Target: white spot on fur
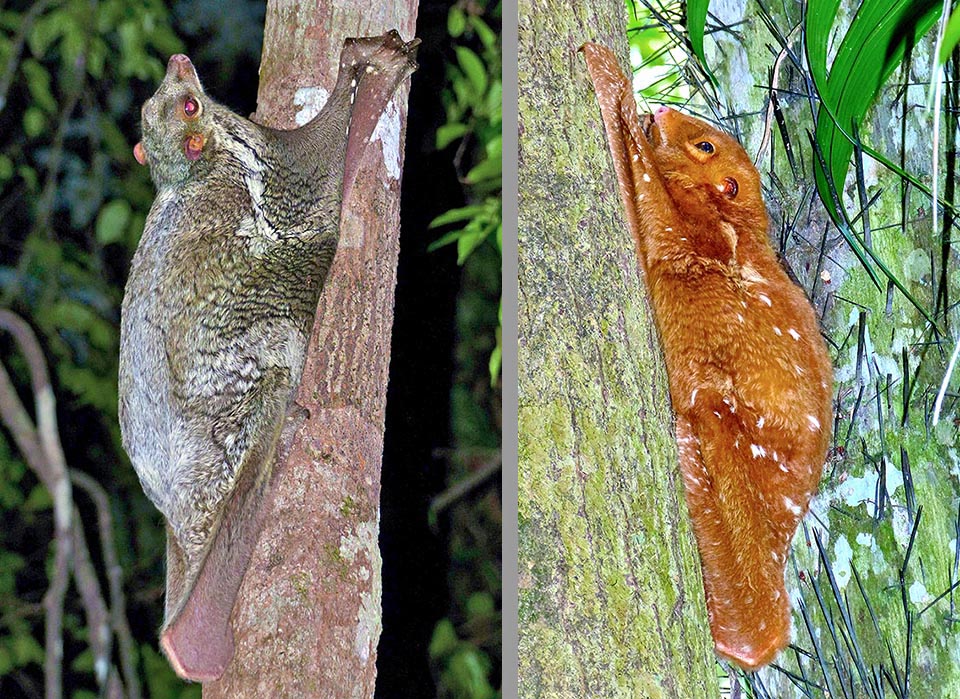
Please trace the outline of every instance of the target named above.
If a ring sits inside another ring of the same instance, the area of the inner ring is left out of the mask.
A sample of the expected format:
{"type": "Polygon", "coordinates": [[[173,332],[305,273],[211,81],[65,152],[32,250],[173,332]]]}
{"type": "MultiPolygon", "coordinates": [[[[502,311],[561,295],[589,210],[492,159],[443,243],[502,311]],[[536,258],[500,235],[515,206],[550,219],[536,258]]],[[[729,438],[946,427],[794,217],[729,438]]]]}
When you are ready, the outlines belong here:
{"type": "Polygon", "coordinates": [[[737,313],[737,316],[738,320],[741,324],[745,323],[745,319],[743,315],[741,313],[737,313]]]}
{"type": "Polygon", "coordinates": [[[299,108],[295,116],[295,120],[298,126],[303,126],[314,118],[320,111],[326,103],[331,93],[319,86],[298,88],[294,96],[294,105],[299,108]]]}
{"type": "Polygon", "coordinates": [[[764,294],[759,294],[758,297],[761,301],[767,305],[772,307],[772,302],[770,298],[766,295],[764,294]]]}
{"type": "Polygon", "coordinates": [[[645,173],[644,172],[642,178],[644,182],[650,182],[651,180],[649,174],[645,173]]]}
{"type": "Polygon", "coordinates": [[[821,427],[819,420],[815,416],[811,415],[807,415],[807,419],[809,423],[810,429],[812,431],[818,431],[821,427]]]}
{"type": "Polygon", "coordinates": [[[765,283],[767,280],[751,265],[748,263],[741,266],[741,277],[746,281],[754,283],[765,283]]]}
{"type": "Polygon", "coordinates": [[[764,447],[754,444],[749,445],[754,459],[766,456],[766,452],[764,447]]]}
{"type": "Polygon", "coordinates": [[[788,497],[784,496],[784,503],[787,509],[795,515],[799,515],[802,511],[800,506],[796,504],[793,500],[788,497]]]}
{"type": "Polygon", "coordinates": [[[764,416],[760,416],[757,422],[757,427],[758,429],[762,429],[765,423],[765,418],[764,416]]]}
{"type": "Polygon", "coordinates": [[[795,329],[791,328],[786,332],[795,340],[798,341],[800,340],[800,335],[795,329]]]}
{"type": "Polygon", "coordinates": [[[774,333],[778,336],[782,336],[782,332],[780,328],[776,326],[773,327],[774,333]]]}
{"type": "Polygon", "coordinates": [[[691,395],[691,403],[690,401],[691,406],[695,405],[696,398],[699,390],[697,387],[696,389],[694,389],[691,395]]]}

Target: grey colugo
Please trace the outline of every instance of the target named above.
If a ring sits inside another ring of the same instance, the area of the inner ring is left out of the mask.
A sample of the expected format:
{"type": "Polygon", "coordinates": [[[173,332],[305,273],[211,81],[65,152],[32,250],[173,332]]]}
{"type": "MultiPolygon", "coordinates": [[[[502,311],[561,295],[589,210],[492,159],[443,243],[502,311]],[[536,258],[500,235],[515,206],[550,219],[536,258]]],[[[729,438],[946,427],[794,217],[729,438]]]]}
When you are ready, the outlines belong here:
{"type": "Polygon", "coordinates": [[[345,40],[336,84],[322,111],[307,125],[289,132],[265,128],[231,112],[207,97],[187,56],[172,56],[163,83],[142,108],[143,140],[133,149],[138,161],[148,164],[157,192],[132,264],[122,307],[120,365],[120,425],[124,445],[146,493],[167,520],[167,595],[161,644],[177,673],[200,681],[220,677],[234,652],[230,615],[257,537],[275,448],[300,379],[318,299],[337,246],[342,201],[349,195],[363,150],[395,89],[415,68],[416,40],[406,43],[393,31],[381,37],[345,40]]]}

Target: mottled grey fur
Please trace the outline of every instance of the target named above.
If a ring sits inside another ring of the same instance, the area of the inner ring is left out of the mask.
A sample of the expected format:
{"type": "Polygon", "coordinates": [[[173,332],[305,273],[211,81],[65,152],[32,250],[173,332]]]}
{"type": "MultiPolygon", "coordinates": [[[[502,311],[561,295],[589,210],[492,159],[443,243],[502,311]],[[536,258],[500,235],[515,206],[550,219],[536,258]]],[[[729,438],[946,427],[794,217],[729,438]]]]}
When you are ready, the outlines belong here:
{"type": "MultiPolygon", "coordinates": [[[[261,127],[213,102],[204,93],[188,58],[174,55],[158,92],[143,106],[143,150],[158,191],[131,267],[122,307],[120,373],[120,422],[123,442],[146,493],[168,521],[168,581],[165,629],[183,609],[220,528],[222,515],[244,469],[256,469],[256,477],[243,479],[255,490],[262,490],[269,478],[271,459],[284,419],[300,379],[317,302],[337,245],[345,162],[348,153],[362,153],[362,145],[349,143],[354,102],[364,90],[376,92],[364,102],[383,109],[398,84],[413,70],[416,41],[406,45],[394,31],[382,37],[346,41],[336,87],[321,113],[303,128],[284,132],[261,127]],[[193,135],[204,139],[197,159],[188,159],[184,143],[193,135]],[[202,108],[196,118],[185,117],[182,103],[192,96],[202,108]]],[[[364,123],[375,125],[378,113],[364,115],[364,123]]],[[[194,670],[176,668],[189,677],[194,670]]]]}

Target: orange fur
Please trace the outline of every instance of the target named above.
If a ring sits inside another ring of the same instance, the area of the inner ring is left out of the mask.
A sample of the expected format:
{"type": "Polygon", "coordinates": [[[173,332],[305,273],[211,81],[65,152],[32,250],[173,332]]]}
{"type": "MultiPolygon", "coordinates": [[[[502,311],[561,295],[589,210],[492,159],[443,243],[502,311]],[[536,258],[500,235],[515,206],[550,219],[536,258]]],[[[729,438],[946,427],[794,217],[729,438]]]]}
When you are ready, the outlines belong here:
{"type": "Polygon", "coordinates": [[[598,99],[628,221],[645,275],[666,360],[687,501],[700,553],[709,619],[717,654],[751,671],[770,662],[790,640],[790,610],[783,577],[790,543],[816,489],[830,438],[832,368],[811,305],[779,265],[767,237],[768,222],[756,169],[736,140],[711,126],[665,107],[640,122],[630,86],[609,49],[590,43],[582,47],[598,99]]]}

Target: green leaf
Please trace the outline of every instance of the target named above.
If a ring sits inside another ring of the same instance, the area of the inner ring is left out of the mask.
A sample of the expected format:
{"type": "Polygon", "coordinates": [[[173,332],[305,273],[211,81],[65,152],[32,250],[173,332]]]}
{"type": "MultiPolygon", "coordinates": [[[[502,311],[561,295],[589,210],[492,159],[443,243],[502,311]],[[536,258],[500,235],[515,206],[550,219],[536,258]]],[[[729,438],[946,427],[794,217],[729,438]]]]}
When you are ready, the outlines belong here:
{"type": "Polygon", "coordinates": [[[477,592],[470,595],[467,600],[466,607],[467,615],[469,619],[484,617],[489,617],[495,615],[496,605],[492,595],[488,592],[477,592]]]}
{"type": "MultiPolygon", "coordinates": [[[[851,133],[862,124],[867,110],[872,105],[884,83],[902,61],[908,44],[913,44],[933,26],[940,14],[941,4],[935,0],[864,0],[852,21],[838,48],[833,63],[827,68],[827,48],[840,0],[810,0],[805,21],[808,62],[822,103],[816,118],[816,138],[823,151],[827,167],[838,190],[842,190],[854,148],[851,133]]],[[[842,215],[833,205],[823,170],[815,163],[817,188],[821,198],[836,223],[842,215]]]]}
{"type": "Polygon", "coordinates": [[[91,42],[87,56],[87,61],[86,65],[89,75],[96,80],[102,79],[106,60],[109,54],[109,49],[104,41],[98,37],[94,37],[91,42]]]}
{"type": "Polygon", "coordinates": [[[690,43],[694,53],[699,59],[702,65],[706,65],[704,53],[704,39],[709,0],[688,0],[687,5],[687,29],[690,43]]]}
{"type": "Polygon", "coordinates": [[[51,90],[51,75],[44,66],[34,59],[25,59],[21,65],[32,100],[32,104],[51,114],[57,112],[57,103],[51,90]]]}
{"type": "Polygon", "coordinates": [[[497,79],[492,82],[485,101],[486,112],[489,114],[492,121],[499,124],[501,120],[502,106],[502,84],[501,80],[497,79]]]}
{"type": "Polygon", "coordinates": [[[486,208],[484,205],[470,205],[460,208],[452,209],[436,217],[430,222],[429,227],[434,228],[452,223],[470,219],[484,212],[486,208]]]}
{"type": "Polygon", "coordinates": [[[940,65],[945,64],[949,57],[960,41],[960,6],[957,6],[948,21],[941,44],[939,58],[940,65]]]}
{"type": "MultiPolygon", "coordinates": [[[[0,676],[7,676],[14,668],[12,653],[5,643],[0,643],[0,676]]],[[[1,640],[7,640],[5,639],[0,639],[1,640]]]]}
{"type": "Polygon", "coordinates": [[[500,180],[502,172],[502,164],[501,160],[498,156],[497,158],[488,158],[482,161],[472,168],[465,177],[465,181],[470,184],[476,184],[484,180],[493,179],[500,180]]]}
{"type": "Polygon", "coordinates": [[[434,252],[434,251],[458,240],[463,236],[469,233],[464,229],[458,229],[458,230],[450,232],[429,244],[427,250],[429,252],[434,252]]]}
{"type": "Polygon", "coordinates": [[[456,38],[461,36],[466,28],[467,22],[465,14],[462,8],[458,5],[454,5],[449,11],[447,21],[447,29],[450,36],[456,38]]]}
{"type": "Polygon", "coordinates": [[[485,148],[487,157],[497,159],[501,158],[502,154],[502,135],[498,134],[485,143],[485,148]]]}
{"type": "Polygon", "coordinates": [[[501,335],[498,331],[498,342],[491,354],[489,362],[489,369],[491,384],[491,386],[495,386],[500,375],[502,364],[502,346],[501,335]]]}
{"type": "Polygon", "coordinates": [[[438,150],[442,150],[455,140],[460,138],[470,130],[467,125],[460,123],[449,123],[441,126],[437,129],[436,138],[436,146],[438,150]]]}
{"type": "Polygon", "coordinates": [[[458,638],[453,623],[447,618],[443,618],[435,626],[431,639],[428,650],[430,658],[437,659],[442,658],[452,653],[458,643],[458,638]]]}
{"type": "Polygon", "coordinates": [[[43,58],[47,51],[52,45],[63,33],[66,23],[70,21],[68,13],[62,9],[58,9],[37,18],[27,36],[27,42],[34,57],[43,58]]]}
{"type": "Polygon", "coordinates": [[[32,106],[26,109],[23,118],[24,132],[28,137],[33,138],[37,136],[43,132],[47,123],[47,119],[44,113],[38,107],[32,106]]]}
{"type": "Polygon", "coordinates": [[[124,200],[116,199],[106,204],[100,211],[96,223],[96,238],[100,243],[105,245],[122,241],[131,218],[131,206],[124,200]]]}
{"type": "Polygon", "coordinates": [[[28,188],[32,192],[36,192],[38,188],[39,178],[35,169],[27,165],[21,165],[17,167],[17,173],[24,181],[28,188]]]}
{"type": "Polygon", "coordinates": [[[687,0],[687,31],[693,53],[698,59],[709,79],[716,85],[717,81],[710,70],[705,58],[704,47],[704,40],[709,0],[687,0]]]}
{"type": "Polygon", "coordinates": [[[19,667],[22,667],[31,663],[42,665],[45,658],[45,653],[34,637],[27,635],[14,637],[12,640],[11,648],[15,665],[19,667]]]}
{"type": "Polygon", "coordinates": [[[460,67],[472,86],[474,94],[478,99],[483,96],[486,91],[488,84],[488,79],[487,70],[481,58],[469,48],[462,46],[456,46],[455,50],[460,67]]]}
{"type": "Polygon", "coordinates": [[[469,256],[487,237],[491,231],[490,229],[484,230],[477,230],[469,227],[463,230],[463,234],[457,239],[458,257],[458,265],[463,265],[466,260],[469,256]]]}
{"type": "Polygon", "coordinates": [[[479,16],[471,15],[468,20],[470,26],[476,33],[485,49],[491,50],[496,48],[498,41],[498,36],[479,16]]]}
{"type": "Polygon", "coordinates": [[[488,675],[491,665],[489,658],[477,648],[464,644],[457,651],[450,659],[447,669],[443,674],[444,683],[453,688],[456,696],[471,699],[491,699],[495,696],[495,692],[489,682],[488,675]]]}
{"type": "Polygon", "coordinates": [[[8,180],[13,177],[14,171],[13,161],[6,155],[0,153],[0,182],[8,180]]]}
{"type": "Polygon", "coordinates": [[[92,673],[94,669],[94,658],[92,650],[88,646],[78,654],[70,665],[71,669],[78,672],[92,673]]]}
{"type": "Polygon", "coordinates": [[[53,506],[52,499],[48,490],[43,486],[38,484],[32,488],[22,508],[25,512],[36,512],[48,510],[53,506]]]}

